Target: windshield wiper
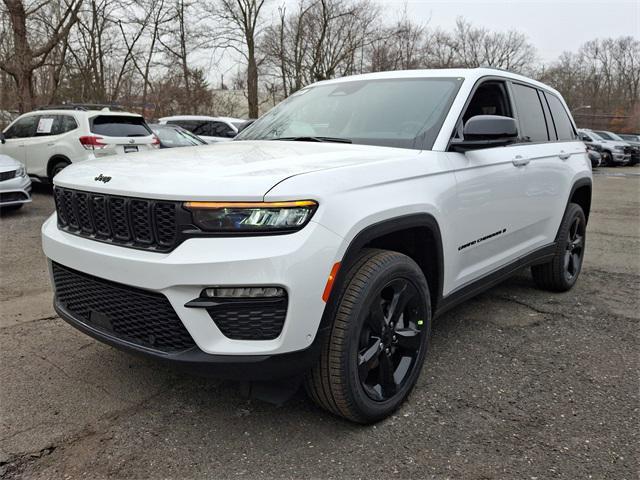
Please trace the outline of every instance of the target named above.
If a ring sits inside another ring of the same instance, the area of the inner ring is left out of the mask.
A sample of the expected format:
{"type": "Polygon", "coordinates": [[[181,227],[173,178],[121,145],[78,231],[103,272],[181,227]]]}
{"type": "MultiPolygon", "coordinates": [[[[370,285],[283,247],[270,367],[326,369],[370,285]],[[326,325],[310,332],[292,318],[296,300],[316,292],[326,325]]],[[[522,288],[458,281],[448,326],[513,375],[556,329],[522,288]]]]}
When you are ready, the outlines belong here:
{"type": "Polygon", "coordinates": [[[279,137],[272,140],[295,141],[322,142],[326,142],[345,143],[351,144],[352,140],[344,138],[329,137],[321,136],[301,136],[297,137],[279,137]]]}

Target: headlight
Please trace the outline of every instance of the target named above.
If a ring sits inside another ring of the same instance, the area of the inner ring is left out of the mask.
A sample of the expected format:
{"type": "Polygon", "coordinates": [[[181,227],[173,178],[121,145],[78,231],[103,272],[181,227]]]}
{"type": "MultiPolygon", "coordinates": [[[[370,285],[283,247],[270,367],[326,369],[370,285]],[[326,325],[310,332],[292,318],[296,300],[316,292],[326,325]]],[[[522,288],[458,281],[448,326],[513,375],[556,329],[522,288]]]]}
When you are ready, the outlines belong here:
{"type": "Polygon", "coordinates": [[[623,146],[617,145],[613,147],[615,148],[613,149],[623,151],[625,147],[623,146]]]}
{"type": "Polygon", "coordinates": [[[191,211],[194,224],[204,231],[224,233],[286,233],[298,230],[304,227],[308,222],[317,208],[317,202],[309,200],[299,201],[269,202],[187,202],[183,205],[191,211]]]}
{"type": "Polygon", "coordinates": [[[16,177],[21,177],[25,176],[26,172],[25,168],[24,166],[20,166],[16,171],[16,177]]]}

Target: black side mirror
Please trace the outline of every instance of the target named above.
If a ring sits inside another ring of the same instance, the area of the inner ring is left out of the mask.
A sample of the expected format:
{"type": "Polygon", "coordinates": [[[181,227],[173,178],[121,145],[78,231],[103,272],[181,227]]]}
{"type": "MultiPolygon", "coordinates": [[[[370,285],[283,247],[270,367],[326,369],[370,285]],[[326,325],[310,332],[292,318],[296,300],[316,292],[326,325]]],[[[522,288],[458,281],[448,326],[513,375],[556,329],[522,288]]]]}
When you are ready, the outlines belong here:
{"type": "Polygon", "coordinates": [[[450,144],[452,150],[462,152],[475,149],[488,148],[507,145],[514,142],[518,135],[517,124],[514,118],[494,115],[478,115],[469,119],[466,123],[463,130],[463,139],[452,139],[450,144]]]}
{"type": "Polygon", "coordinates": [[[233,130],[228,130],[225,134],[226,137],[229,138],[234,138],[237,134],[238,133],[233,130]]]}
{"type": "Polygon", "coordinates": [[[1,144],[5,144],[6,142],[5,136],[3,132],[0,132],[0,142],[1,144]]]}
{"type": "Polygon", "coordinates": [[[255,119],[250,119],[245,122],[238,127],[238,133],[242,132],[245,129],[251,125],[255,122],[255,119]]]}

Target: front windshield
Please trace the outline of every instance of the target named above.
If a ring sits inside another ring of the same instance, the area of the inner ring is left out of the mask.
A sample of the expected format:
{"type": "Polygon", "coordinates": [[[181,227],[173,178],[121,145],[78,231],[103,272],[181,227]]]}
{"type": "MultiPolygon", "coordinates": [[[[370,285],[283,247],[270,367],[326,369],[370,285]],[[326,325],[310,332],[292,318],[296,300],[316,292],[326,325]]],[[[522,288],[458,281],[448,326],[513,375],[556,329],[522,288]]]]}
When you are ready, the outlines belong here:
{"type": "Polygon", "coordinates": [[[598,135],[602,138],[606,140],[614,140],[614,138],[610,135],[607,133],[602,131],[598,131],[597,134],[598,135]]]}
{"type": "Polygon", "coordinates": [[[169,147],[179,147],[200,145],[204,143],[203,141],[194,136],[189,132],[185,130],[180,130],[172,128],[160,127],[152,127],[152,130],[159,138],[163,144],[169,147]]]}
{"type": "Polygon", "coordinates": [[[348,81],[306,88],[296,93],[278,105],[238,135],[237,140],[316,139],[331,141],[344,141],[360,144],[419,149],[431,149],[445,117],[463,79],[459,78],[405,78],[403,79],[363,80],[348,81]]]}

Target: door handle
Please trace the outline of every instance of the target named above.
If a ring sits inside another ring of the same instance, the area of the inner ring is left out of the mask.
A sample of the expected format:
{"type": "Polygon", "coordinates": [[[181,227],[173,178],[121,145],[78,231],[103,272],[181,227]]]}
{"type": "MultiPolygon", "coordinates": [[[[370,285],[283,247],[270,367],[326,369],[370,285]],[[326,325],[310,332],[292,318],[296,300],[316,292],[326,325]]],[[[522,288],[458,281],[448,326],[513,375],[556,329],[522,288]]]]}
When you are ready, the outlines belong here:
{"type": "Polygon", "coordinates": [[[569,159],[571,154],[569,153],[563,152],[565,151],[560,151],[559,155],[558,155],[560,159],[565,160],[569,159]]]}
{"type": "Polygon", "coordinates": [[[525,158],[519,155],[518,155],[514,157],[512,161],[513,165],[518,167],[527,165],[530,161],[530,159],[529,158],[525,158]]]}

